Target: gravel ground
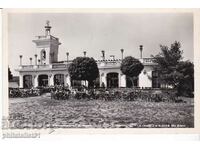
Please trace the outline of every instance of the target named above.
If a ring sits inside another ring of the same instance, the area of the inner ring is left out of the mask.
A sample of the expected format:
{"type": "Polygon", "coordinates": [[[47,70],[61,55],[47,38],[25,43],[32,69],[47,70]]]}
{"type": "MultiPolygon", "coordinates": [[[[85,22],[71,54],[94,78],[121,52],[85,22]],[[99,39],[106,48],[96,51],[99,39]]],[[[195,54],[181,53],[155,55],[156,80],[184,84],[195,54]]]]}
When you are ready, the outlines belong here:
{"type": "Polygon", "coordinates": [[[24,99],[17,98],[9,100],[10,128],[152,128],[169,128],[176,127],[183,128],[194,127],[194,107],[193,103],[157,103],[153,102],[133,101],[114,101],[92,100],[52,100],[48,97],[34,97],[30,98],[22,98],[24,99]]]}

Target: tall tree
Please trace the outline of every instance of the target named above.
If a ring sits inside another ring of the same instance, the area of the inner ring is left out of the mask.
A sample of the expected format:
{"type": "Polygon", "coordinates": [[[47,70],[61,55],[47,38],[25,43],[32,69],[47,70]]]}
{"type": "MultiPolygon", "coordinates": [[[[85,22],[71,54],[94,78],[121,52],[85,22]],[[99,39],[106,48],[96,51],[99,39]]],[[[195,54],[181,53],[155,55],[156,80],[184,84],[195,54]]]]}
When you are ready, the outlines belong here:
{"type": "Polygon", "coordinates": [[[177,91],[178,95],[188,96],[193,97],[194,85],[194,64],[192,62],[188,61],[181,61],[177,66],[177,72],[179,72],[180,73],[179,80],[177,87],[177,91]]]}
{"type": "Polygon", "coordinates": [[[131,80],[133,87],[134,85],[134,80],[137,79],[139,74],[140,74],[144,67],[142,63],[137,59],[131,56],[126,56],[128,57],[125,57],[122,61],[120,69],[121,69],[122,73],[129,77],[131,80]]]}
{"type": "Polygon", "coordinates": [[[176,67],[182,59],[182,53],[184,53],[180,49],[181,46],[179,42],[175,41],[171,46],[170,48],[167,46],[160,45],[161,51],[160,53],[155,56],[153,56],[155,60],[156,63],[158,63],[158,67],[157,65],[156,68],[159,72],[160,73],[161,83],[166,84],[167,84],[174,86],[175,88],[179,81],[178,80],[180,74],[176,71],[176,67]]]}
{"type": "Polygon", "coordinates": [[[13,76],[11,72],[9,66],[8,69],[8,77],[9,81],[13,79],[13,76]]]}
{"type": "Polygon", "coordinates": [[[158,65],[157,64],[156,68],[160,75],[160,80],[161,84],[166,84],[172,86],[173,88],[177,90],[177,94],[180,95],[182,94],[180,93],[186,90],[191,92],[192,92],[194,88],[194,82],[193,84],[194,78],[194,68],[193,63],[192,63],[188,61],[182,61],[182,56],[183,52],[181,49],[181,45],[179,42],[175,41],[172,45],[171,43],[171,47],[161,45],[161,52],[155,56],[153,56],[153,57],[158,65]],[[189,90],[187,89],[188,86],[191,89],[189,90]]]}
{"type": "Polygon", "coordinates": [[[76,58],[75,58],[69,66],[68,71],[69,69],[70,76],[72,80],[87,80],[89,84],[89,86],[93,86],[94,82],[94,80],[98,77],[99,73],[98,67],[96,62],[93,58],[85,57],[78,57],[76,58]]]}

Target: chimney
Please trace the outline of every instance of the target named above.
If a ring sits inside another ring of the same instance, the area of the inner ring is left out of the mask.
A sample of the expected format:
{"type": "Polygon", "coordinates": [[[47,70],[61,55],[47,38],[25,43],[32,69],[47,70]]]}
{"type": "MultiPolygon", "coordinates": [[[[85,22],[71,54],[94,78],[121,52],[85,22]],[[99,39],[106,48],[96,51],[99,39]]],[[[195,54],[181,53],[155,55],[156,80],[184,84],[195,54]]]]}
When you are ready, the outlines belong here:
{"type": "Polygon", "coordinates": [[[100,51],[102,52],[102,59],[104,62],[105,58],[105,51],[104,50],[100,51]]]}
{"type": "Polygon", "coordinates": [[[143,58],[142,54],[143,50],[143,45],[141,45],[139,46],[140,52],[140,58],[142,59],[143,58]]]}

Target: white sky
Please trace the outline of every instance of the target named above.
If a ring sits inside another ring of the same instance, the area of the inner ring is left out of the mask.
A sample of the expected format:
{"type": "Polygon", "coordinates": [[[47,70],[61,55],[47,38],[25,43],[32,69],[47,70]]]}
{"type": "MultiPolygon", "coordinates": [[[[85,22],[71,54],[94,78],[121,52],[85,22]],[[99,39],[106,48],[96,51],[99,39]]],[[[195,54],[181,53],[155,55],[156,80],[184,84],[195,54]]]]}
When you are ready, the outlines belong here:
{"type": "Polygon", "coordinates": [[[52,27],[51,34],[59,38],[61,43],[62,43],[59,48],[59,61],[66,60],[66,53],[68,50],[71,59],[81,55],[82,56],[85,49],[87,52],[87,56],[93,57],[96,59],[100,59],[101,54],[101,50],[105,50],[106,56],[108,59],[110,55],[115,55],[115,58],[121,58],[120,51],[121,47],[125,50],[124,55],[126,56],[131,55],[139,59],[139,45],[144,45],[143,57],[150,57],[151,54],[155,55],[160,52],[160,44],[169,46],[176,40],[181,42],[184,59],[193,61],[193,19],[192,14],[188,13],[174,14],[175,13],[165,14],[141,14],[131,13],[122,14],[100,13],[96,14],[66,13],[48,14],[50,13],[30,14],[17,13],[19,14],[9,14],[8,19],[8,36],[9,58],[9,65],[13,74],[18,75],[14,70],[19,66],[19,55],[23,55],[23,64],[29,64],[29,58],[34,56],[36,49],[35,45],[32,41],[37,35],[44,35],[45,31],[44,28],[46,20],[50,20],[50,24],[52,27]]]}

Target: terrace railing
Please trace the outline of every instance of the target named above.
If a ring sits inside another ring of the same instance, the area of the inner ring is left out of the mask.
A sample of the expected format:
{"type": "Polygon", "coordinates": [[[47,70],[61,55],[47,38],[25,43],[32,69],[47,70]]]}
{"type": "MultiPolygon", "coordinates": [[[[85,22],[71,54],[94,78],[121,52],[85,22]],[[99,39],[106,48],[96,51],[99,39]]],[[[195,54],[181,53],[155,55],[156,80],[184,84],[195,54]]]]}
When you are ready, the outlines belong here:
{"type": "Polygon", "coordinates": [[[155,63],[155,59],[151,58],[143,58],[143,63],[155,63]]]}
{"type": "Polygon", "coordinates": [[[22,64],[21,69],[31,69],[35,66],[33,65],[23,65],[22,64]]]}
{"type": "Polygon", "coordinates": [[[52,64],[52,68],[54,69],[55,68],[67,68],[68,64],[52,64]]]}

